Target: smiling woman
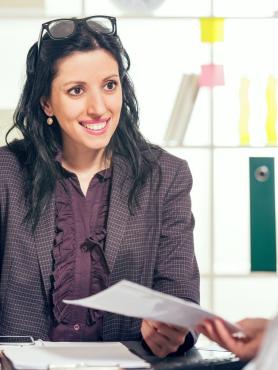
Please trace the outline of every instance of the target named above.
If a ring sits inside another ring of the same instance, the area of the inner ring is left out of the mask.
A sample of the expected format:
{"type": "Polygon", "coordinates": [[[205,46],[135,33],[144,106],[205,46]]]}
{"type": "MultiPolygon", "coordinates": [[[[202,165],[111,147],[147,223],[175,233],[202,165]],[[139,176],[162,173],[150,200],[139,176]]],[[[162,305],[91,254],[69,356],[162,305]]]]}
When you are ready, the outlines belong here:
{"type": "Polygon", "coordinates": [[[43,24],[38,42],[31,47],[27,56],[26,81],[14,117],[14,123],[10,130],[19,129],[24,139],[10,142],[6,139],[7,146],[0,148],[0,257],[1,264],[0,297],[0,335],[26,335],[56,341],[110,341],[143,340],[152,352],[161,357],[177,351],[182,352],[190,348],[196,340],[196,332],[148,320],[141,320],[64,304],[64,299],[78,299],[96,293],[121,280],[126,279],[193,302],[199,302],[199,274],[193,247],[193,231],[194,221],[191,211],[190,191],[192,184],[191,174],[186,162],[171,155],[146,141],[139,131],[137,102],[128,72],[130,64],[129,57],[117,35],[115,18],[106,16],[95,16],[82,19],[58,19],[43,24]]]}

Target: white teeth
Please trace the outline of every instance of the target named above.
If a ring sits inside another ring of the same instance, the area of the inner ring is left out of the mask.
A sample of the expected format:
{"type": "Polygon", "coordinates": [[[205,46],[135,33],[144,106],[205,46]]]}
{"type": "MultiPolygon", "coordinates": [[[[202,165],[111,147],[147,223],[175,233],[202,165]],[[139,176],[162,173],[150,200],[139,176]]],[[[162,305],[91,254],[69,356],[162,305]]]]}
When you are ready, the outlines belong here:
{"type": "Polygon", "coordinates": [[[83,124],[83,126],[87,128],[95,131],[100,130],[104,128],[106,126],[107,122],[103,122],[105,123],[97,124],[83,124]]]}

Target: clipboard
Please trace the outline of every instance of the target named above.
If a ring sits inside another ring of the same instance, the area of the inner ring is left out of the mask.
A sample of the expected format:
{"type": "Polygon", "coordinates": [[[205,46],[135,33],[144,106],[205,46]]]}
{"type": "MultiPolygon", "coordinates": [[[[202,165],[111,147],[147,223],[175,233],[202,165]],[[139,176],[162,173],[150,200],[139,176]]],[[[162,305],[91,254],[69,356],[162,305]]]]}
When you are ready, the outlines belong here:
{"type": "Polygon", "coordinates": [[[22,370],[26,369],[33,370],[49,370],[72,369],[80,369],[84,370],[88,369],[101,370],[118,370],[122,368],[126,369],[145,368],[150,368],[151,365],[145,360],[131,352],[126,346],[119,342],[46,342],[40,341],[37,345],[21,347],[19,346],[7,347],[3,349],[2,357],[4,358],[3,370],[22,370]]]}

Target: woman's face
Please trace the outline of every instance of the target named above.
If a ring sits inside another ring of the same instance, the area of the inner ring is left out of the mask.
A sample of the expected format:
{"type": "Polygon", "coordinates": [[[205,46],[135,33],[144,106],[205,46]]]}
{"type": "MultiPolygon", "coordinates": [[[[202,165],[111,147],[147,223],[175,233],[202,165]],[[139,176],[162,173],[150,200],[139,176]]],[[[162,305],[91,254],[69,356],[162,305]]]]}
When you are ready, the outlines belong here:
{"type": "Polygon", "coordinates": [[[77,52],[59,61],[57,66],[58,70],[57,74],[52,83],[50,97],[46,101],[42,101],[45,113],[49,116],[55,116],[61,129],[63,142],[63,149],[69,148],[79,150],[89,149],[98,151],[104,149],[108,144],[118,125],[122,106],[122,91],[117,62],[109,52],[103,49],[97,49],[97,50],[85,52],[77,52]]]}

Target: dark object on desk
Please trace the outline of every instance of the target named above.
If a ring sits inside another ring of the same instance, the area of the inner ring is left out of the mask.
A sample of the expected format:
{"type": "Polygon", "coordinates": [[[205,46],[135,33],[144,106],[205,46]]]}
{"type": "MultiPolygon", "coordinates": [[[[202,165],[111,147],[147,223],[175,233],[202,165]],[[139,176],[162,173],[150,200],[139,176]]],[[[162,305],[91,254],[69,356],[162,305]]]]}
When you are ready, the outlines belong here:
{"type": "Polygon", "coordinates": [[[125,345],[133,352],[152,364],[152,368],[155,370],[164,370],[168,369],[179,370],[185,369],[186,370],[241,370],[247,363],[236,358],[232,353],[225,351],[197,349],[193,348],[184,355],[173,357],[168,357],[164,359],[161,359],[151,355],[140,345],[140,342],[121,342],[125,345]]]}
{"type": "Polygon", "coordinates": [[[207,350],[203,350],[191,349],[186,355],[182,357],[178,357],[170,359],[164,359],[163,363],[159,363],[156,365],[154,365],[154,369],[157,370],[172,369],[179,370],[183,369],[190,370],[237,370],[243,369],[246,363],[241,361],[229,352],[215,351],[207,350]]]}

